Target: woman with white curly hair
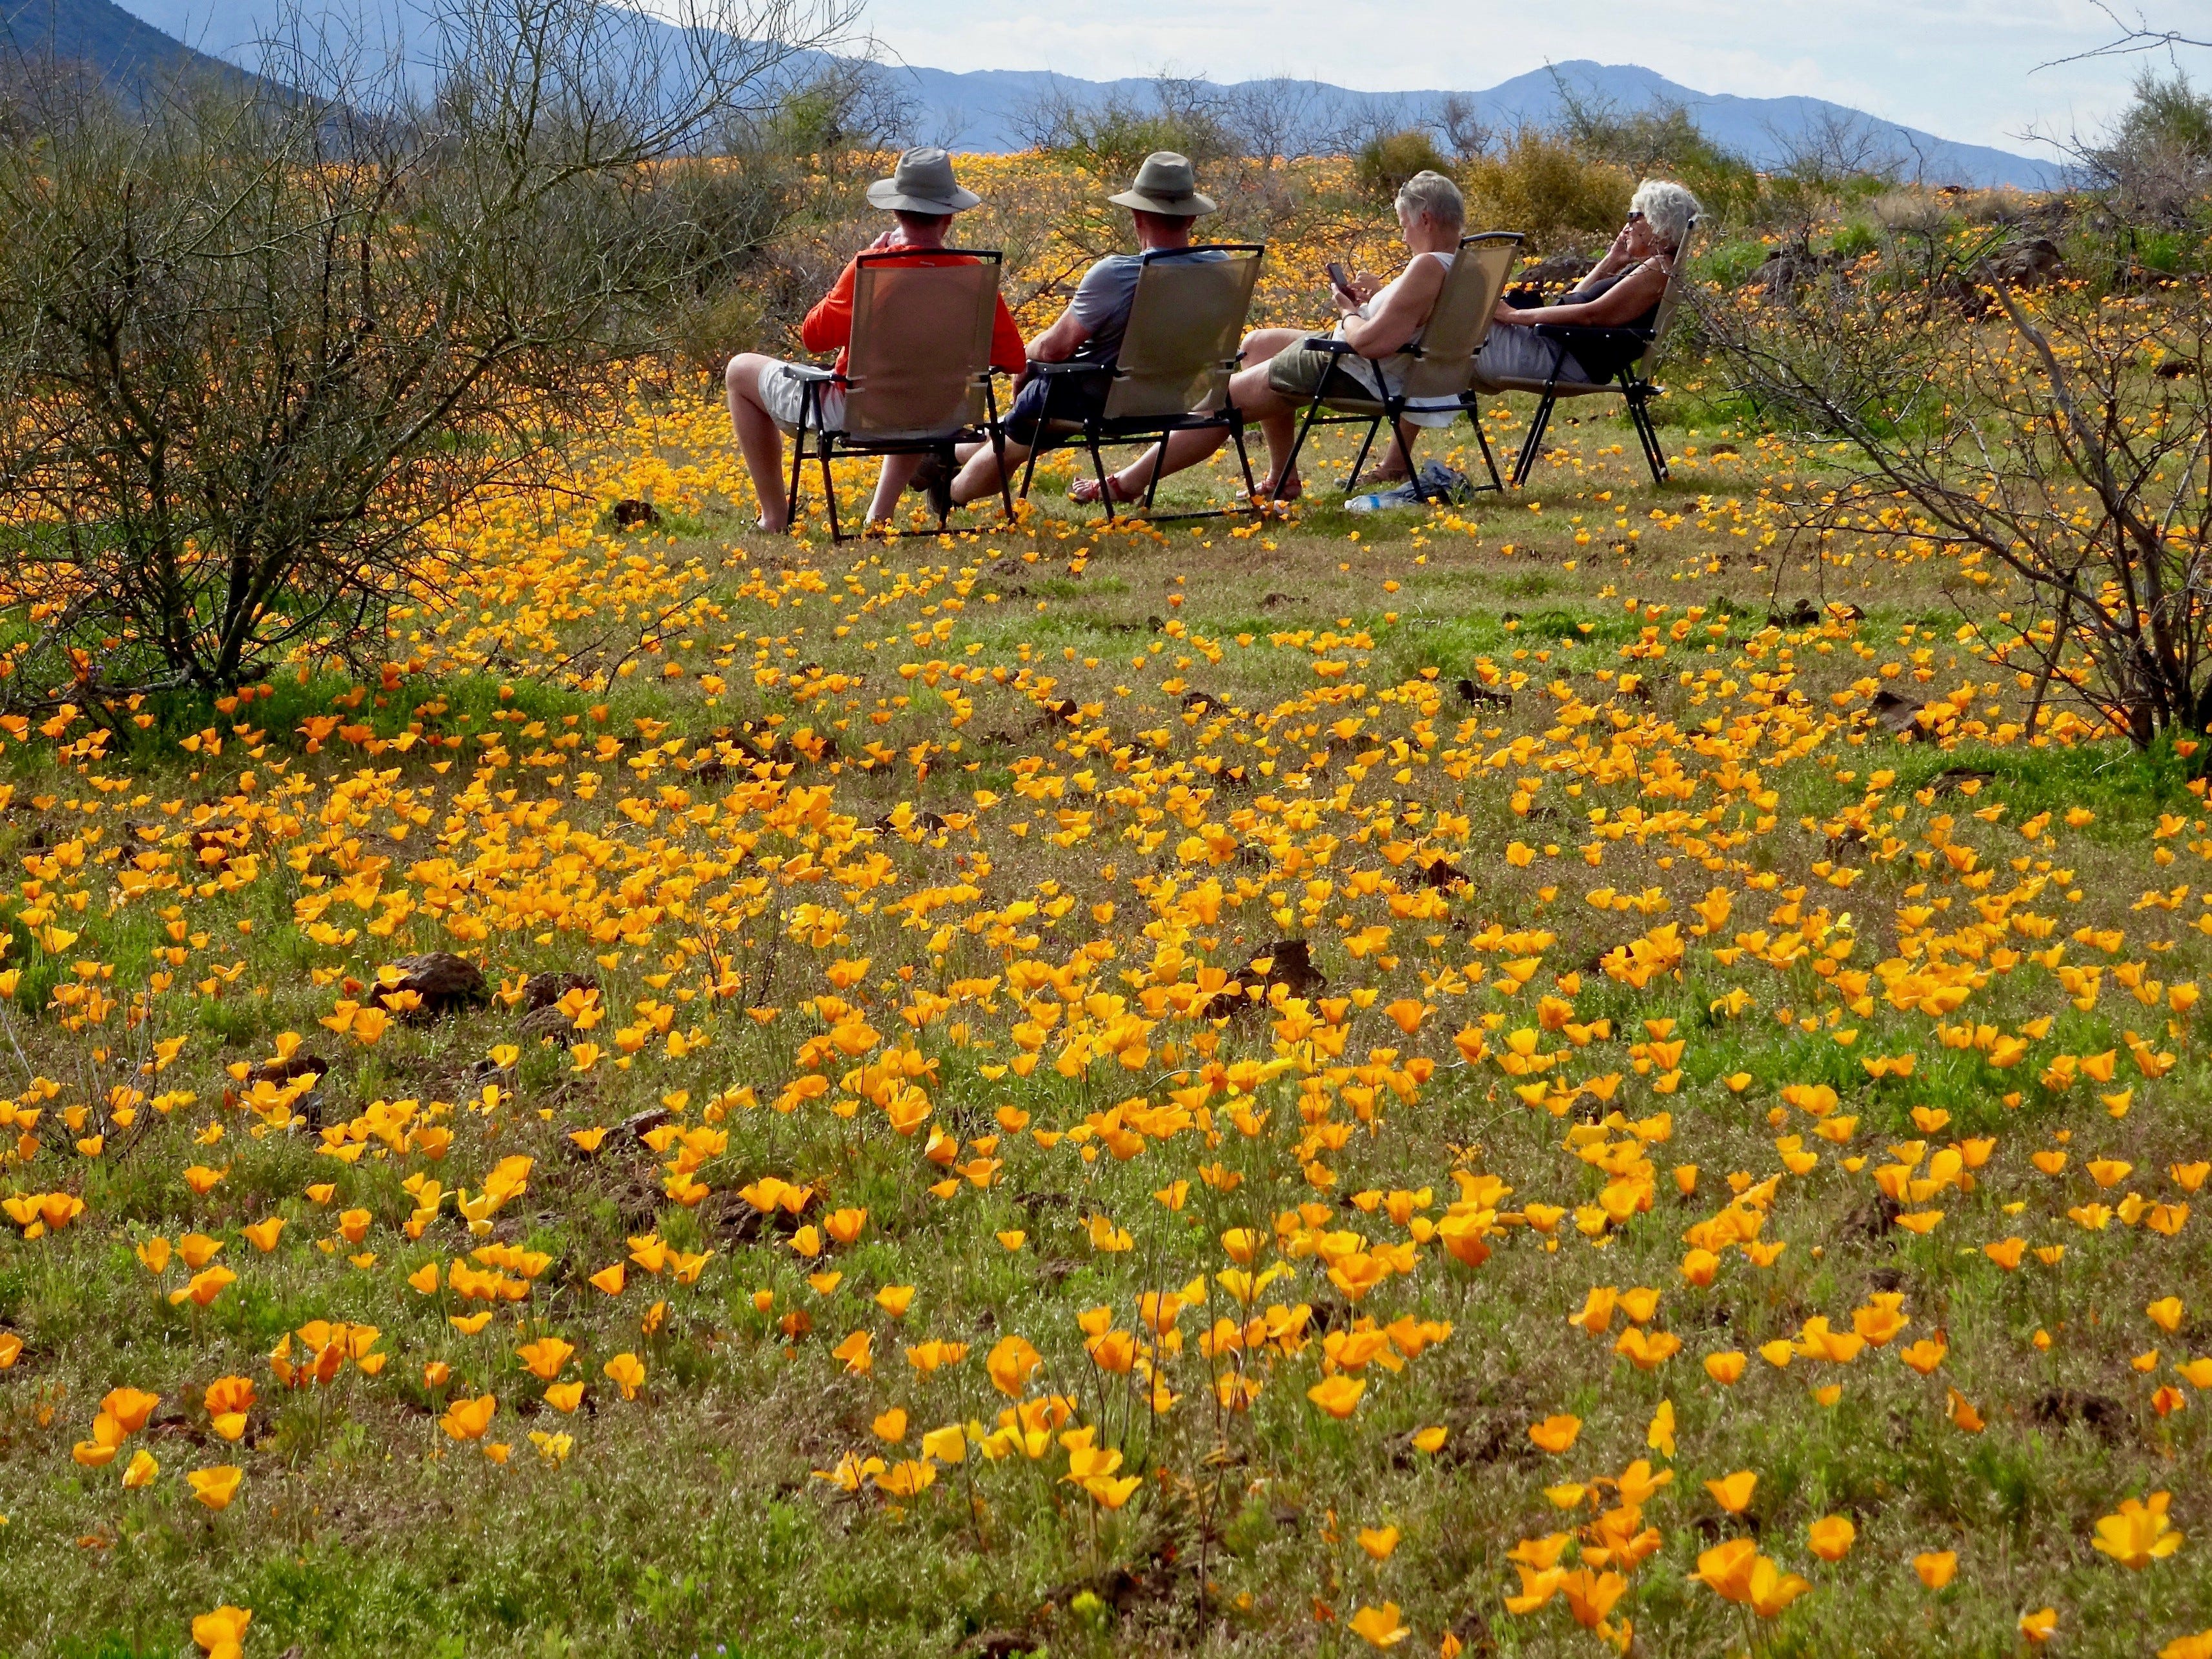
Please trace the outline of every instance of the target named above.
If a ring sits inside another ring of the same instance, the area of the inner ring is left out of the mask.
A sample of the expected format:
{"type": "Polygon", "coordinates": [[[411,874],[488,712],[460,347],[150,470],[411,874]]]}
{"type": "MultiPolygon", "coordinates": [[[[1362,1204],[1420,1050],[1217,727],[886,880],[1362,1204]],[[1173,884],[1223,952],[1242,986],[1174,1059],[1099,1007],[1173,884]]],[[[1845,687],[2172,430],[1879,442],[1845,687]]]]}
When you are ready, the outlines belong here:
{"type": "Polygon", "coordinates": [[[1693,193],[1679,183],[1646,179],[1634,192],[1626,223],[1604,257],[1575,289],[1552,305],[1520,307],[1501,301],[1477,360],[1477,384],[1548,380],[1594,383],[1608,379],[1620,364],[1625,344],[1620,336],[1594,333],[1578,337],[1577,331],[1635,331],[1649,337],[1677,259],[1701,209],[1693,193]]]}

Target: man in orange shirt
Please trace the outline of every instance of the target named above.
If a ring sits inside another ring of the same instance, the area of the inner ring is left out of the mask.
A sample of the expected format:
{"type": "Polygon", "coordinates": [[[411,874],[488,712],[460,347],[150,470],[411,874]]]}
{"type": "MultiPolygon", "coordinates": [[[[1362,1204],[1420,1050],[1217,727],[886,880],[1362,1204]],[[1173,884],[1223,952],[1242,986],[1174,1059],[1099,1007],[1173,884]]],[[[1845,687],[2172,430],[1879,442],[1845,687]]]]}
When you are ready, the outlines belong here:
{"type": "MultiPolygon", "coordinates": [[[[736,435],[761,501],[760,529],[779,533],[787,528],[788,513],[781,435],[797,430],[804,385],[787,362],[750,351],[732,358],[726,373],[726,398],[736,435]]],[[[942,149],[925,146],[902,153],[892,177],[877,181],[867,192],[870,204],[893,212],[898,225],[870,245],[869,253],[912,248],[918,264],[958,263],[930,252],[943,247],[953,215],[979,204],[981,198],[958,185],[949,157],[942,149]]],[[[853,301],[857,262],[848,264],[828,295],[808,313],[800,330],[801,343],[810,352],[837,351],[836,373],[843,374],[853,325],[853,301]]],[[[901,495],[927,456],[918,454],[885,456],[869,511],[870,521],[890,520],[901,495]]],[[[1001,295],[998,302],[991,354],[994,365],[1012,374],[1025,368],[1024,343],[1001,295]]],[[[832,382],[820,389],[822,419],[832,429],[842,423],[843,390],[832,382]]]]}

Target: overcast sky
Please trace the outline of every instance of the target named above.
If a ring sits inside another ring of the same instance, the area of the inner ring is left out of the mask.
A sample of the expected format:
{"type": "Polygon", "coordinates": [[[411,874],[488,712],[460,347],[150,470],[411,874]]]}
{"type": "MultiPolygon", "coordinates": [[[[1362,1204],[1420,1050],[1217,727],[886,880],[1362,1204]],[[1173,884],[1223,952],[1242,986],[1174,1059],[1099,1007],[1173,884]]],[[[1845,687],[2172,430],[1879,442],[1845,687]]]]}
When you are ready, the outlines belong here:
{"type": "MultiPolygon", "coordinates": [[[[1447,0],[869,0],[866,23],[896,55],[914,64],[948,69],[1045,69],[1091,79],[1151,73],[1164,66],[1224,82],[1285,73],[1369,90],[1480,89],[1546,64],[1576,58],[1644,65],[1696,90],[1759,97],[1799,93],[1829,99],[1948,137],[2039,155],[2021,136],[2030,127],[2092,126],[2123,102],[2140,59],[2100,60],[2037,70],[2037,65],[2110,40],[2112,23],[2090,0],[1517,0],[1509,6],[1447,0]]],[[[2144,0],[2154,23],[2212,36],[2212,0],[2144,0]]],[[[2197,52],[2191,64],[2200,82],[2212,78],[2212,53],[2197,52]]]]}

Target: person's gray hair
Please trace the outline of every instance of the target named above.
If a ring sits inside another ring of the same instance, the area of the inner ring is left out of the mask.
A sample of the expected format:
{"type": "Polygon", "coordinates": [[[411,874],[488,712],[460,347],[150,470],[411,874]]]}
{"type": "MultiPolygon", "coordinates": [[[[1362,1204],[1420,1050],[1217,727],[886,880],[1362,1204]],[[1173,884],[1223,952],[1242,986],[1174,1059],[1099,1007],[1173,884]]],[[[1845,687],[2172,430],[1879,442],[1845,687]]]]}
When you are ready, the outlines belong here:
{"type": "Polygon", "coordinates": [[[1423,170],[1407,180],[1396,195],[1396,207],[1401,211],[1414,216],[1425,216],[1439,226],[1464,227],[1466,205],[1460,188],[1450,178],[1432,170],[1423,170]]]}
{"type": "Polygon", "coordinates": [[[1647,179],[1639,185],[1630,203],[1631,212],[1641,212],[1657,240],[1672,252],[1680,250],[1703,208],[1692,192],[1678,182],[1647,179]]]}

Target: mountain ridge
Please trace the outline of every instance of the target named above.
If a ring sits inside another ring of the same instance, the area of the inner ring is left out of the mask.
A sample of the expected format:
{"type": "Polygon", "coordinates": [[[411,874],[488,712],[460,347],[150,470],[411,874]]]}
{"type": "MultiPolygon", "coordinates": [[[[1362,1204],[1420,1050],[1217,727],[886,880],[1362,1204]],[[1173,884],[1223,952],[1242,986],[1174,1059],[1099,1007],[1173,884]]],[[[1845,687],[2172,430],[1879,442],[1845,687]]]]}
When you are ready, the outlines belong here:
{"type": "Polygon", "coordinates": [[[77,65],[133,97],[143,97],[158,85],[187,73],[236,76],[235,66],[201,52],[109,0],[0,0],[0,50],[26,70],[50,71],[57,66],[77,65]]]}
{"type": "MultiPolygon", "coordinates": [[[[1644,67],[1576,59],[1511,77],[1485,90],[1375,92],[1281,78],[1227,84],[1200,80],[1198,89],[1214,95],[1280,89],[1342,128],[1387,119],[1401,125],[1432,118],[1448,97],[1468,99],[1484,122],[1497,128],[1555,120],[1565,110],[1562,88],[1631,111],[1671,103],[1687,108],[1714,142],[1762,167],[1780,165],[1792,147],[1824,135],[1850,134],[1894,160],[1904,174],[1931,184],[2051,189],[2065,178],[2061,166],[1984,145],[1964,143],[1828,100],[1796,94],[1767,99],[1699,92],[1644,67]]],[[[921,134],[951,147],[1002,152],[1023,147],[1016,122],[1025,104],[1055,93],[1093,103],[1115,96],[1144,101],[1152,92],[1150,79],[1086,80],[1048,70],[956,71],[923,65],[890,64],[888,73],[919,107],[921,134]]],[[[120,10],[178,44],[253,69],[253,45],[275,27],[284,0],[131,0],[120,10]]],[[[424,0],[337,0],[322,15],[352,26],[363,43],[398,42],[425,26],[424,0]]],[[[111,0],[28,0],[31,6],[118,9],[111,0]]],[[[822,54],[805,53],[793,67],[824,61],[822,54]]]]}
{"type": "MultiPolygon", "coordinates": [[[[1373,92],[1277,77],[1233,83],[1196,81],[1201,95],[1281,92],[1322,103],[1340,125],[1393,113],[1407,125],[1433,117],[1448,98],[1467,99],[1485,123],[1497,128],[1554,120],[1565,110],[1562,83],[1575,94],[1633,111],[1662,104],[1685,106],[1712,141],[1763,167],[1785,161],[1790,145],[1821,131],[1853,133],[1929,184],[2049,189],[2063,181],[2062,167],[1998,149],[1955,141],[1827,100],[1799,94],[1765,99],[1699,92],[1638,65],[1605,64],[1578,58],[1511,77],[1486,89],[1373,92]]],[[[1022,147],[1015,123],[1024,104],[1056,93],[1093,106],[1112,98],[1148,101],[1154,83],[1135,76],[1099,82],[1037,70],[955,71],[920,65],[894,65],[890,75],[924,108],[923,130],[947,146],[1000,152],[1022,147]]]]}

